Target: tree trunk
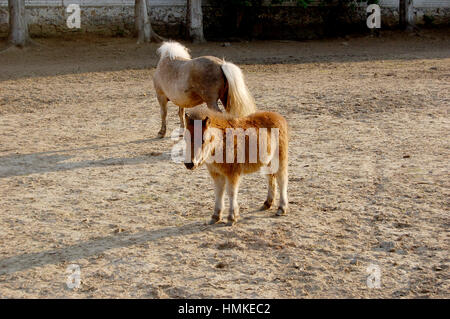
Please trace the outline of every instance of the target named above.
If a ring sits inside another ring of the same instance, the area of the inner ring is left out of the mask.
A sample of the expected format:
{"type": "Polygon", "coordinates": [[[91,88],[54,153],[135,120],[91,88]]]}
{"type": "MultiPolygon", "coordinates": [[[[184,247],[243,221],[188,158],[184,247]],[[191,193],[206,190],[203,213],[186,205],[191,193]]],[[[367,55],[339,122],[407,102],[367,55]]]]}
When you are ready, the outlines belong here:
{"type": "Polygon", "coordinates": [[[188,34],[191,40],[195,43],[201,43],[206,41],[203,34],[203,17],[201,4],[203,0],[187,0],[187,15],[186,19],[187,23],[188,34]]]}
{"type": "Polygon", "coordinates": [[[11,45],[22,47],[26,45],[29,40],[28,25],[26,18],[25,4],[25,0],[8,0],[9,8],[9,21],[10,27],[9,32],[9,36],[8,40],[11,45]]]}
{"type": "Polygon", "coordinates": [[[414,29],[415,29],[414,12],[413,0],[406,0],[407,4],[406,5],[406,14],[407,28],[411,30],[414,29]]]}
{"type": "Polygon", "coordinates": [[[138,39],[138,43],[155,42],[160,42],[164,39],[153,31],[151,25],[148,10],[148,4],[146,0],[135,0],[135,26],[137,33],[138,39]]]}
{"type": "Polygon", "coordinates": [[[413,30],[414,28],[414,17],[413,4],[413,0],[399,0],[399,24],[402,29],[407,30],[413,30]]]}

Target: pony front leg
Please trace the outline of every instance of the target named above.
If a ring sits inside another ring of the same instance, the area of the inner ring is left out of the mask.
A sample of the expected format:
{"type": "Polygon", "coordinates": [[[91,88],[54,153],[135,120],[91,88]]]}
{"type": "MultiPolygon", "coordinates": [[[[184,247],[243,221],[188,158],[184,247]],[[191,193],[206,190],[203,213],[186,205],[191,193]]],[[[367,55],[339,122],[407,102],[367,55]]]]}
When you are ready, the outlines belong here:
{"type": "Polygon", "coordinates": [[[237,202],[237,198],[239,186],[240,176],[236,175],[232,176],[228,176],[227,186],[227,191],[229,198],[229,213],[227,226],[231,226],[237,222],[239,218],[239,207],[237,202]]]}
{"type": "MultiPolygon", "coordinates": [[[[178,113],[180,121],[180,126],[183,130],[184,131],[185,126],[186,128],[185,121],[186,121],[185,116],[185,112],[184,108],[180,107],[179,108],[178,113]]],[[[182,136],[181,133],[180,136],[182,136]]]]}
{"type": "Polygon", "coordinates": [[[159,132],[158,131],[158,135],[159,139],[164,137],[166,133],[167,113],[167,106],[168,100],[166,96],[161,92],[157,92],[157,98],[160,105],[161,121],[161,128],[159,132]]]}
{"type": "Polygon", "coordinates": [[[215,188],[215,204],[214,213],[211,218],[210,224],[214,224],[220,222],[222,214],[224,207],[224,194],[226,181],[225,176],[214,173],[210,173],[210,174],[214,180],[215,188]]]}

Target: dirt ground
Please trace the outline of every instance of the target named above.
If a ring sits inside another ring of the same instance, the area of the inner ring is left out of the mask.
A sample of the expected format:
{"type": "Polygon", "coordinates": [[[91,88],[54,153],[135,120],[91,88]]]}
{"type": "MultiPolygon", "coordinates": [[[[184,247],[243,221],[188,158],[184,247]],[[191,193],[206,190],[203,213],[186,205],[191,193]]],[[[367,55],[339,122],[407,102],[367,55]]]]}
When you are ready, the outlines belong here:
{"type": "MultiPolygon", "coordinates": [[[[36,39],[43,45],[24,50],[12,49],[0,55],[0,298],[203,298],[207,297],[272,298],[450,298],[449,257],[449,181],[450,31],[424,31],[420,37],[392,33],[378,38],[364,37],[302,42],[279,41],[263,42],[234,42],[229,46],[213,43],[190,45],[192,56],[211,55],[223,57],[241,66],[259,109],[277,111],[286,117],[291,129],[289,179],[289,215],[275,218],[275,209],[264,212],[257,211],[266,197],[266,181],[260,174],[246,175],[240,189],[241,222],[232,227],[207,225],[213,210],[214,200],[213,185],[205,167],[193,172],[171,161],[170,152],[175,140],[155,138],[161,121],[151,79],[157,60],[155,44],[137,46],[133,39],[90,38],[36,39]],[[71,264],[79,265],[81,285],[72,289],[67,284],[71,264]]],[[[174,105],[169,108],[169,133],[180,125],[174,105]]]]}

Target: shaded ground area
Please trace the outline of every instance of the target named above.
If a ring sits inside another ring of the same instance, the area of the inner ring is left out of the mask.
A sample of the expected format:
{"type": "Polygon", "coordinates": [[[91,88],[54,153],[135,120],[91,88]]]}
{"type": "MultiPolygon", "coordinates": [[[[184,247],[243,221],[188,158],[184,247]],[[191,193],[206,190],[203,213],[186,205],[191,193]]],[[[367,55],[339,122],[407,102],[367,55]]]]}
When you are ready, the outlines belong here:
{"type": "MultiPolygon", "coordinates": [[[[258,174],[246,176],[241,186],[239,200],[243,220],[234,227],[205,225],[212,213],[214,202],[213,186],[205,168],[192,172],[170,160],[170,151],[176,140],[155,138],[160,122],[159,109],[150,79],[157,61],[155,45],[137,46],[129,39],[38,40],[45,46],[24,51],[14,50],[0,55],[0,297],[93,297],[200,298],[205,297],[282,298],[449,297],[449,177],[450,36],[443,32],[428,32],[419,37],[394,34],[380,38],[352,38],[326,41],[292,42],[286,41],[235,43],[223,48],[219,42],[191,46],[193,56],[215,55],[237,63],[242,67],[259,108],[276,111],[286,116],[291,128],[289,180],[290,213],[286,217],[274,218],[275,210],[258,212],[266,194],[265,179],[258,174]],[[81,287],[71,290],[67,288],[67,266],[78,264],[81,270],[81,287]],[[368,288],[367,279],[373,267],[380,269],[380,288],[368,288]]],[[[169,113],[169,132],[179,126],[176,108],[172,106],[169,113]]]]}

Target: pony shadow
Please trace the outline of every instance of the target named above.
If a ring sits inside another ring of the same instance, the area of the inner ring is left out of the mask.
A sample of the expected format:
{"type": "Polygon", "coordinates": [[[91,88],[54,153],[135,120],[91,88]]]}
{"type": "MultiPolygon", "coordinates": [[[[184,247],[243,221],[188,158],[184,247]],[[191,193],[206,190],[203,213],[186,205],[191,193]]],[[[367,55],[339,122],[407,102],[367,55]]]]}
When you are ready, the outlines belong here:
{"type": "Polygon", "coordinates": [[[258,219],[265,218],[278,219],[284,217],[275,215],[276,209],[274,208],[268,209],[264,209],[263,211],[262,207],[247,211],[240,211],[240,218],[237,223],[233,226],[228,225],[226,220],[228,212],[226,210],[224,213],[224,217],[222,217],[222,221],[214,224],[208,224],[209,227],[219,228],[228,227],[232,227],[239,226],[239,224],[247,225],[252,223],[253,220],[258,219]]]}
{"type": "Polygon", "coordinates": [[[250,211],[244,212],[241,215],[241,220],[239,221],[243,224],[248,224],[252,222],[252,220],[264,218],[278,219],[283,217],[284,216],[279,216],[275,214],[276,212],[276,207],[268,209],[257,208],[250,211]]]}
{"type": "Polygon", "coordinates": [[[106,251],[111,249],[128,247],[173,237],[184,236],[204,231],[206,229],[203,223],[195,222],[179,227],[168,227],[161,229],[143,231],[131,234],[125,232],[100,238],[96,238],[72,245],[56,249],[32,253],[27,253],[3,259],[0,260],[0,276],[26,270],[36,267],[41,267],[47,265],[63,263],[98,255],[106,251]]]}
{"type": "Polygon", "coordinates": [[[88,160],[76,162],[65,162],[75,156],[67,153],[78,152],[85,150],[98,150],[104,148],[116,147],[131,144],[145,143],[156,139],[140,140],[110,145],[98,146],[91,146],[79,148],[42,152],[27,154],[18,154],[8,155],[0,157],[0,179],[15,176],[25,176],[30,174],[72,170],[90,167],[120,166],[127,165],[134,165],[144,163],[154,163],[160,161],[167,160],[167,154],[163,153],[150,153],[132,158],[123,157],[115,158],[110,158],[99,160],[88,160]]]}

